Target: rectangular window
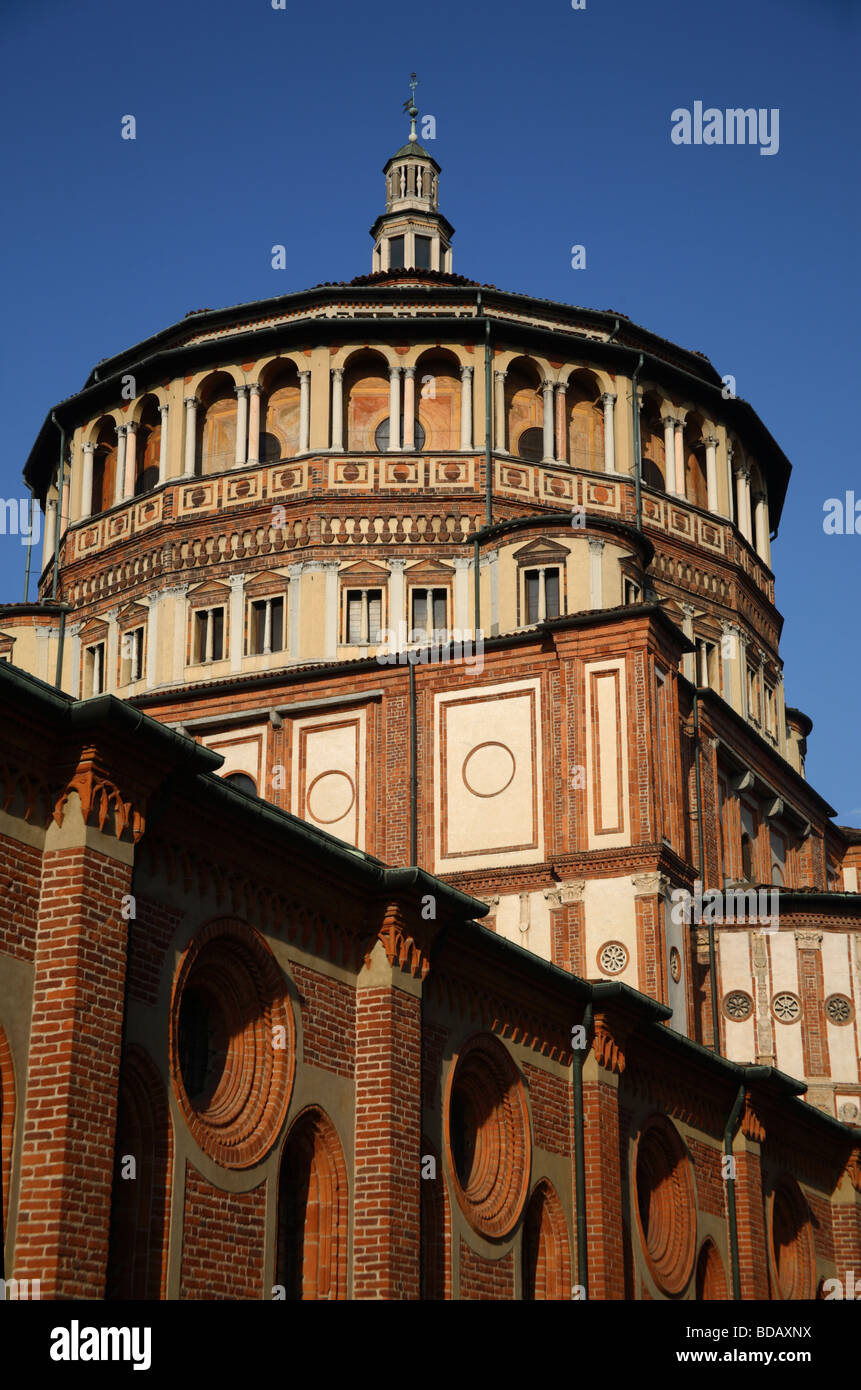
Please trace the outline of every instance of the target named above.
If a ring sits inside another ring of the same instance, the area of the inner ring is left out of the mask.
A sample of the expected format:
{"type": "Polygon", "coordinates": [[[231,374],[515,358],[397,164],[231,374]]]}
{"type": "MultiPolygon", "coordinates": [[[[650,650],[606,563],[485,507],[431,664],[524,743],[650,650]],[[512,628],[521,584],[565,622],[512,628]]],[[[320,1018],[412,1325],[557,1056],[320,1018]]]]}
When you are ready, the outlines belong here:
{"type": "Polygon", "coordinates": [[[84,690],[85,698],[103,693],[105,688],[105,643],[101,642],[86,648],[84,652],[84,690]]]}
{"type": "Polygon", "coordinates": [[[361,645],[376,644],[380,639],[382,623],[382,592],[379,588],[365,590],[348,590],[346,594],[346,643],[352,645],[361,645]]]}
{"type": "Polygon", "coordinates": [[[404,238],[402,235],[389,238],[389,264],[390,268],[404,268],[404,238]]]}
{"type": "Polygon", "coordinates": [[[626,579],[624,582],[624,604],[629,605],[638,604],[641,600],[641,594],[640,587],[632,580],[626,579]]]}
{"type": "Polygon", "coordinates": [[[773,885],[783,886],[786,882],[786,867],[787,851],[785,838],[772,828],[770,834],[771,864],[771,873],[770,880],[773,885]]]}
{"type": "Polygon", "coordinates": [[[777,731],[776,720],[775,692],[774,687],[766,682],[764,689],[764,703],[765,707],[764,716],[765,731],[772,739],[776,738],[777,731]]]}
{"type": "Polygon", "coordinates": [[[436,588],[428,590],[415,588],[412,592],[412,628],[409,641],[433,640],[433,633],[444,633],[447,629],[447,592],[445,588],[436,588]],[[427,618],[430,610],[430,622],[427,618]]]}
{"type": "Polygon", "coordinates": [[[256,655],[282,651],[284,647],[284,597],[278,597],[251,601],[249,607],[248,654],[256,655]]]}
{"type": "Polygon", "coordinates": [[[748,717],[755,723],[760,724],[760,714],[757,675],[756,668],[747,665],[747,691],[748,717]]]}
{"type": "Polygon", "coordinates": [[[415,269],[431,269],[431,239],[425,236],[416,235],[414,239],[415,243],[415,269]]]}
{"type": "Polygon", "coordinates": [[[725,778],[718,776],[718,809],[720,828],[720,844],[722,863],[722,877],[724,887],[733,880],[735,875],[734,864],[734,857],[732,851],[732,836],[729,822],[732,806],[728,785],[725,778]]]}
{"type": "Polygon", "coordinates": [[[525,623],[529,625],[560,616],[560,572],[558,568],[543,568],[525,571],[524,578],[525,592],[525,623]]]}
{"type": "Polygon", "coordinates": [[[221,660],[223,656],[224,630],[224,608],[219,608],[197,610],[194,615],[194,636],[193,659],[196,665],[221,660]]]}
{"type": "Polygon", "coordinates": [[[718,672],[716,643],[697,637],[696,642],[697,651],[696,655],[697,663],[697,683],[700,688],[717,688],[717,678],[718,672]]]}
{"type": "Polygon", "coordinates": [[[142,626],[122,633],[121,642],[121,684],[125,685],[140,681],[143,676],[144,639],[144,630],[142,626]]]}

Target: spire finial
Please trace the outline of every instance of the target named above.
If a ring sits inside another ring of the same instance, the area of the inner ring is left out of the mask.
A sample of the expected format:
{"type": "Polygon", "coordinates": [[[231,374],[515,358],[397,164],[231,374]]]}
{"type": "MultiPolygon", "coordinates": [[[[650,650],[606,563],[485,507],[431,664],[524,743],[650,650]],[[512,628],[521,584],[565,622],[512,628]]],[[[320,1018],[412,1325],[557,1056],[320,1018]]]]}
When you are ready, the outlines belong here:
{"type": "Polygon", "coordinates": [[[411,127],[409,137],[409,141],[413,143],[417,142],[418,138],[416,130],[416,119],[418,114],[418,110],[415,103],[415,91],[418,81],[415,71],[413,72],[410,80],[411,96],[404,104],[404,109],[410,117],[411,123],[411,127]]]}

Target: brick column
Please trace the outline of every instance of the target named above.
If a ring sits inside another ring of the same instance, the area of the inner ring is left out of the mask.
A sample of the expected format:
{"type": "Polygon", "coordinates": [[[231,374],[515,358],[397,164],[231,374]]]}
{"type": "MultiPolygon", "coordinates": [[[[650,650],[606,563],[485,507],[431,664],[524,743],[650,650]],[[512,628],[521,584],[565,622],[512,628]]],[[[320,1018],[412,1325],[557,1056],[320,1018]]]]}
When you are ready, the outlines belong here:
{"type": "Polygon", "coordinates": [[[353,1295],[354,1299],[417,1300],[420,1296],[421,1085],[421,993],[422,957],[406,926],[406,914],[399,904],[388,905],[377,940],[367,955],[357,982],[355,1163],[353,1241],[353,1295]]]}
{"type": "Polygon", "coordinates": [[[802,1006],[802,1017],[801,1021],[806,1077],[814,1080],[829,1079],[831,1070],[827,1034],[827,1026],[824,1005],[824,980],[821,949],[822,943],[822,933],[815,930],[796,930],[794,934],[796,943],[799,990],[802,1006]]]}
{"type": "Polygon", "coordinates": [[[856,1298],[861,1296],[861,1148],[856,1148],[853,1152],[832,1199],[832,1214],[836,1276],[846,1285],[848,1271],[853,1271],[856,1288],[856,1298]]]}
{"type": "Polygon", "coordinates": [[[635,892],[634,899],[638,954],[638,987],[642,992],[663,1003],[667,1003],[667,971],[663,891],[667,884],[667,879],[655,871],[631,876],[635,892]]]}
{"type": "Polygon", "coordinates": [[[761,1147],[765,1137],[764,1127],[747,1096],[740,1129],[732,1147],[736,1171],[735,1188],[741,1298],[745,1300],[768,1299],[770,1295],[769,1289],[767,1247],[761,1166],[761,1147]]]}
{"type": "Polygon", "coordinates": [[[127,828],[131,809],[86,756],[57,807],[45,841],[37,924],[32,1025],[21,1159],[21,1180],[14,1266],[15,1278],[40,1279],[43,1299],[103,1299],[105,1294],[120,1052],[124,1012],[127,928],[122,899],[130,890],[134,846],[107,832],[127,828]],[[92,808],[103,818],[104,832],[85,825],[92,808]]]}
{"type": "Polygon", "coordinates": [[[561,884],[557,887],[543,890],[549,906],[552,963],[581,977],[587,974],[585,955],[585,905],[583,899],[585,881],[581,880],[561,884]]]}
{"type": "Polygon", "coordinates": [[[592,1049],[584,1064],[583,1093],[586,1180],[585,1201],[587,1224],[588,1294],[590,1301],[625,1298],[622,1205],[623,1177],[620,1160],[620,1134],[618,1096],[619,1077],[626,1067],[621,1038],[614,1034],[613,1027],[605,1014],[596,1011],[592,1049]]]}

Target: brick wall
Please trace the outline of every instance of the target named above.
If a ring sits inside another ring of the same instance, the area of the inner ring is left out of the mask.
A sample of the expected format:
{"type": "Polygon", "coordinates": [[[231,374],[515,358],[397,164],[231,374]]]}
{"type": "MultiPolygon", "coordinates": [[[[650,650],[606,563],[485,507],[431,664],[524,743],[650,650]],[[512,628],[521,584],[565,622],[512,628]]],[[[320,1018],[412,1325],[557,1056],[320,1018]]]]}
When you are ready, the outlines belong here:
{"type": "Polygon", "coordinates": [[[721,1176],[722,1164],[722,1150],[688,1137],[686,1143],[692,1159],[694,1167],[698,1205],[701,1212],[724,1218],[726,1217],[725,1182],[721,1176]]]}
{"type": "Polygon", "coordinates": [[[493,1261],[479,1255],[461,1237],[460,1244],[460,1299],[465,1300],[512,1300],[514,1296],[514,1253],[510,1252],[500,1259],[493,1261]]]}
{"type": "Polygon", "coordinates": [[[355,990],[346,984],[295,962],[291,962],[291,970],[299,992],[303,1031],[303,1060],[305,1064],[322,1068],[348,1078],[353,1078],[355,1066],[355,1030],[356,1008],[355,990]]]}
{"type": "Polygon", "coordinates": [[[140,895],[136,895],[135,904],[136,917],[129,923],[129,996],[142,1003],[150,1005],[156,1002],[165,953],[182,920],[183,914],[175,912],[140,895]]]}
{"type": "Polygon", "coordinates": [[[0,833],[0,952],[31,962],[35,953],[36,931],[41,869],[41,852],[33,847],[0,833]]]}
{"type": "Polygon", "coordinates": [[[186,1173],[180,1298],[192,1300],[259,1300],[272,1294],[263,1288],[265,1235],[266,1182],[247,1193],[227,1193],[212,1186],[187,1162],[186,1173]]]}
{"type": "Polygon", "coordinates": [[[529,1090],[532,1112],[534,1144],[549,1152],[559,1154],[570,1154],[570,1115],[571,1099],[569,1083],[529,1064],[525,1064],[523,1068],[529,1090]]]}

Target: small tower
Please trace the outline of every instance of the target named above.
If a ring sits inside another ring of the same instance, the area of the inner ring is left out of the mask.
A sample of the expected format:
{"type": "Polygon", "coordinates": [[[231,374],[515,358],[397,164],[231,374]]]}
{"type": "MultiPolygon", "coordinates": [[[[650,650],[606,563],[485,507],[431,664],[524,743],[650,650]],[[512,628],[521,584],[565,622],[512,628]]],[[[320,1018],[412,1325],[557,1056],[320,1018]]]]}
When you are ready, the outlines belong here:
{"type": "Polygon", "coordinates": [[[438,209],[438,186],[440,166],[418,141],[416,122],[418,111],[414,100],[416,77],[414,72],[411,79],[412,94],[407,106],[411,124],[408,142],[389,159],[383,170],[386,180],[386,210],[369,230],[374,242],[372,269],[376,271],[400,268],[452,272],[451,240],[455,230],[438,209]]]}

